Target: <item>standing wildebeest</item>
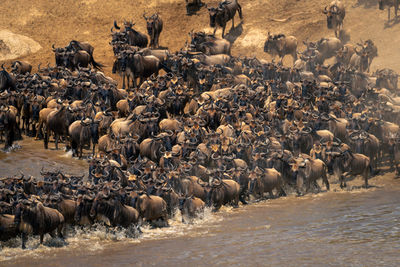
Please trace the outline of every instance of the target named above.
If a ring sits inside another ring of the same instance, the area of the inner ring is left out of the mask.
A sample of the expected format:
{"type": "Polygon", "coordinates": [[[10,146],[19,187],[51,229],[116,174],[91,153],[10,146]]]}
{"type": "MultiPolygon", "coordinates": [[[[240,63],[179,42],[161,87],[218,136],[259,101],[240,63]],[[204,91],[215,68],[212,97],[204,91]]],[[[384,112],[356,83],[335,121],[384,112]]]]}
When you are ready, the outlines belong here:
{"type": "Polygon", "coordinates": [[[55,146],[58,151],[58,140],[60,135],[64,136],[67,140],[68,133],[68,129],[69,125],[73,122],[73,112],[71,108],[69,107],[62,106],[59,110],[51,111],[47,117],[46,127],[46,131],[44,139],[44,145],[45,149],[48,149],[48,142],[51,130],[53,133],[54,131],[55,137],[55,146]]]}
{"type": "Polygon", "coordinates": [[[330,188],[329,182],[327,178],[327,166],[322,160],[318,159],[306,159],[301,162],[297,162],[292,165],[292,170],[295,174],[297,179],[297,193],[301,195],[301,189],[305,181],[306,185],[306,192],[309,191],[312,184],[318,187],[317,181],[320,177],[325,184],[327,190],[331,189],[330,188]]]}
{"type": "Polygon", "coordinates": [[[3,90],[11,89],[15,90],[16,88],[15,78],[8,73],[4,67],[4,64],[1,65],[2,69],[0,72],[0,92],[5,91],[3,90]]]}
{"type": "Polygon", "coordinates": [[[125,89],[125,79],[127,82],[127,87],[130,88],[129,84],[130,78],[130,72],[127,72],[126,66],[126,62],[127,58],[125,51],[121,53],[123,54],[118,55],[113,64],[112,72],[113,74],[118,73],[122,78],[123,83],[122,85],[122,89],[125,89]]]}
{"type": "Polygon", "coordinates": [[[55,47],[54,43],[52,46],[52,50],[55,54],[55,58],[56,66],[64,66],[64,59],[66,51],[66,48],[64,47],[55,48],[55,47]]]}
{"type": "Polygon", "coordinates": [[[32,202],[27,205],[27,203],[19,203],[17,206],[14,221],[17,226],[17,229],[21,232],[22,244],[22,248],[25,249],[26,248],[25,244],[27,239],[27,234],[40,235],[40,245],[43,241],[44,234],[49,233],[52,237],[54,236],[53,231],[57,229],[58,236],[62,238],[62,230],[64,226],[64,218],[62,214],[57,210],[50,208],[44,207],[42,203],[38,202],[32,202]]]}
{"type": "Polygon", "coordinates": [[[352,176],[361,175],[363,176],[366,189],[368,186],[368,179],[370,172],[371,174],[371,169],[370,158],[362,154],[354,153],[347,150],[341,153],[337,152],[332,152],[333,169],[335,176],[339,178],[341,188],[346,187],[346,182],[345,177],[348,175],[352,176]]]}
{"type": "Polygon", "coordinates": [[[224,54],[230,55],[231,53],[231,43],[225,39],[216,38],[214,35],[208,35],[203,32],[194,32],[192,30],[189,34],[191,38],[191,47],[195,49],[197,51],[202,52],[207,55],[211,55],[224,54]]]}
{"type": "Polygon", "coordinates": [[[218,26],[222,27],[222,37],[224,37],[225,29],[226,25],[229,20],[232,20],[232,30],[234,27],[234,17],[237,11],[239,14],[239,16],[241,20],[243,19],[241,6],[240,5],[237,0],[233,0],[231,1],[226,1],[220,2],[217,8],[212,7],[208,8],[210,17],[210,27],[214,27],[214,36],[218,26]]]}
{"type": "Polygon", "coordinates": [[[136,204],[136,208],[140,215],[143,220],[143,221],[147,221],[149,222],[154,221],[160,219],[167,225],[168,225],[168,220],[167,205],[165,201],[161,197],[157,196],[152,196],[144,194],[142,195],[137,197],[136,204]]]}
{"type": "Polygon", "coordinates": [[[163,27],[163,22],[160,16],[159,16],[157,12],[150,17],[145,16],[144,12],[143,16],[146,21],[147,25],[147,30],[150,37],[150,47],[154,48],[159,47],[159,37],[162,31],[163,27]]]}
{"type": "Polygon", "coordinates": [[[239,205],[240,185],[236,181],[227,179],[223,179],[217,178],[219,179],[214,179],[207,193],[206,202],[208,206],[213,206],[215,211],[219,210],[222,205],[228,204],[232,204],[232,206],[236,208],[240,206],[239,205]]]}
{"type": "Polygon", "coordinates": [[[338,37],[339,32],[343,27],[343,22],[345,15],[345,8],[343,3],[342,3],[338,0],[334,0],[328,5],[330,6],[326,6],[323,12],[327,17],[327,25],[328,29],[334,29],[335,33],[335,36],[338,37]]]}
{"type": "Polygon", "coordinates": [[[121,226],[126,228],[134,224],[137,224],[139,220],[139,214],[137,210],[132,207],[124,205],[117,197],[104,196],[103,194],[99,193],[94,200],[90,212],[90,216],[93,218],[97,218],[105,223],[109,226],[121,226]]]}
{"type": "MultiPolygon", "coordinates": [[[[142,48],[147,47],[148,41],[148,39],[146,35],[133,29],[133,27],[135,24],[136,23],[128,22],[124,22],[124,26],[125,26],[124,32],[127,36],[128,45],[135,46],[142,48]]],[[[120,28],[117,24],[115,20],[114,22],[114,27],[119,30],[120,28]]]]}
{"type": "Polygon", "coordinates": [[[282,61],[284,56],[288,54],[292,55],[294,63],[297,59],[297,39],[293,36],[286,36],[283,34],[271,35],[268,31],[268,37],[264,45],[264,52],[271,54],[274,58],[277,54],[280,58],[281,63],[282,61]]]}
{"type": "Polygon", "coordinates": [[[204,212],[205,204],[200,198],[194,197],[184,197],[179,199],[179,208],[181,212],[182,218],[182,222],[184,222],[186,218],[191,219],[204,212]]]}
{"type": "Polygon", "coordinates": [[[283,189],[283,180],[280,172],[279,172],[273,168],[267,168],[261,173],[257,173],[260,175],[250,175],[249,186],[249,192],[250,194],[254,193],[259,195],[262,197],[264,193],[268,192],[271,198],[274,198],[273,191],[275,188],[280,196],[287,196],[283,189]]]}
{"type": "Polygon", "coordinates": [[[372,40],[371,39],[367,39],[362,45],[360,44],[358,44],[364,48],[367,54],[368,60],[368,66],[367,70],[369,73],[370,69],[370,66],[372,62],[373,59],[378,56],[378,50],[376,46],[372,40]]]}
{"type": "Polygon", "coordinates": [[[17,236],[17,232],[18,233],[14,223],[14,215],[4,214],[0,214],[0,241],[6,241],[17,236]]]}
{"type": "Polygon", "coordinates": [[[18,127],[15,114],[10,108],[9,105],[7,108],[3,107],[1,107],[0,112],[0,132],[4,132],[5,134],[5,144],[4,149],[6,149],[12,146],[13,141],[16,140],[16,135],[18,131],[17,127],[18,127]]]}
{"type": "Polygon", "coordinates": [[[360,52],[356,49],[355,48],[355,52],[350,59],[349,65],[359,71],[364,72],[368,70],[369,68],[369,59],[367,51],[365,48],[362,48],[360,52]]]}
{"type": "Polygon", "coordinates": [[[64,57],[64,66],[72,70],[73,71],[79,67],[83,67],[86,68],[91,62],[91,57],[89,53],[83,50],[81,50],[77,51],[65,52],[64,57]]]}
{"type": "Polygon", "coordinates": [[[21,74],[31,73],[32,69],[32,65],[27,62],[21,61],[14,61],[12,64],[12,71],[16,73],[21,74]]]}
{"type": "Polygon", "coordinates": [[[160,61],[157,57],[153,56],[143,56],[137,53],[127,55],[127,58],[125,62],[126,65],[122,65],[122,72],[126,68],[133,80],[134,87],[139,86],[149,77],[154,73],[157,77],[160,67],[160,61]],[[139,83],[137,86],[136,79],[139,78],[139,83]]]}
{"type": "Polygon", "coordinates": [[[379,0],[379,9],[382,10],[387,6],[388,10],[388,21],[390,21],[390,8],[394,6],[395,18],[397,17],[397,13],[399,8],[400,0],[379,0]]]}
{"type": "Polygon", "coordinates": [[[73,39],[67,47],[66,46],[67,50],[72,50],[76,52],[81,51],[85,51],[89,54],[90,58],[90,61],[89,61],[93,67],[93,68],[98,69],[102,69],[100,68],[104,66],[103,65],[95,61],[93,56],[94,48],[94,47],[87,42],[81,42],[74,40],[73,39]]]}
{"type": "Polygon", "coordinates": [[[74,122],[69,126],[68,130],[70,138],[71,146],[72,151],[73,149],[73,155],[79,155],[79,158],[82,158],[82,152],[84,145],[88,145],[90,149],[90,145],[92,142],[92,151],[93,157],[95,154],[95,146],[98,142],[99,136],[98,129],[100,121],[93,120],[90,118],[88,119],[74,122]]]}

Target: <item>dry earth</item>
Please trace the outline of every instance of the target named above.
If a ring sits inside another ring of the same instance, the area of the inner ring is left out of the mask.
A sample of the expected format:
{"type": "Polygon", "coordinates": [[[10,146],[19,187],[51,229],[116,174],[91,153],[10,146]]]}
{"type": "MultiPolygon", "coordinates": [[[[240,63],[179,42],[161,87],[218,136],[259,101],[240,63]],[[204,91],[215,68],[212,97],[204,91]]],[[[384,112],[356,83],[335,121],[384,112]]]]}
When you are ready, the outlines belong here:
{"type": "MultiPolygon", "coordinates": [[[[193,29],[211,31],[207,9],[203,7],[196,15],[186,17],[185,0],[155,0],[151,1],[139,0],[104,1],[90,0],[67,1],[61,0],[38,0],[34,1],[22,0],[17,1],[5,0],[2,4],[2,16],[0,16],[0,30],[8,30],[14,33],[24,35],[38,42],[42,48],[38,52],[19,58],[30,62],[36,67],[38,63],[47,64],[54,64],[54,57],[50,47],[53,43],[57,46],[66,46],[71,39],[90,42],[95,48],[94,56],[96,60],[106,64],[105,72],[110,75],[113,58],[112,50],[109,45],[110,37],[110,29],[115,19],[121,24],[124,19],[136,21],[136,28],[141,31],[145,31],[145,23],[142,16],[143,12],[152,13],[156,11],[160,13],[164,21],[164,29],[160,38],[160,44],[167,47],[172,51],[179,50],[189,37],[188,32],[193,29]]],[[[242,6],[244,15],[243,23],[236,17],[235,23],[237,27],[228,34],[227,38],[234,42],[233,49],[233,55],[252,56],[269,59],[262,49],[268,32],[275,33],[283,33],[296,36],[301,44],[303,40],[316,40],[325,36],[333,36],[333,32],[326,29],[326,17],[322,12],[324,6],[328,4],[331,0],[282,0],[278,1],[268,0],[238,0],[242,6]],[[285,20],[280,22],[275,20],[285,20]]],[[[388,67],[400,72],[400,60],[397,44],[400,38],[400,25],[395,21],[387,24],[387,12],[378,10],[376,0],[345,0],[346,10],[346,16],[343,27],[351,32],[351,42],[357,42],[370,38],[377,44],[379,56],[373,63],[372,70],[379,68],[388,67]],[[364,3],[357,6],[358,1],[364,3]]],[[[216,5],[218,0],[205,1],[209,6],[216,5]]],[[[284,62],[288,65],[291,61],[289,56],[284,62]]],[[[218,29],[217,36],[222,33],[218,29]]]]}

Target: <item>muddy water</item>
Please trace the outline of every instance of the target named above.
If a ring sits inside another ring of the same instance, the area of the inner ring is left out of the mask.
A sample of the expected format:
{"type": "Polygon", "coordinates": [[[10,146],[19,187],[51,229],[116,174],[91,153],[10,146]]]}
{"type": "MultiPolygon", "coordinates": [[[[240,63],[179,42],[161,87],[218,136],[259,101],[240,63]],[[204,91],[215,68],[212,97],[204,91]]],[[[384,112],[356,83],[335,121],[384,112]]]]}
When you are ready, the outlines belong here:
{"type": "MultiPolygon", "coordinates": [[[[278,264],[284,266],[397,266],[400,259],[400,179],[394,179],[392,173],[370,179],[371,188],[366,190],[359,187],[362,183],[361,179],[357,178],[349,183],[352,187],[345,191],[339,190],[334,180],[332,192],[297,197],[293,196],[261,202],[237,209],[223,208],[221,212],[213,213],[207,211],[203,219],[198,219],[192,224],[181,224],[179,215],[170,221],[171,227],[160,229],[143,229],[143,235],[139,238],[126,238],[124,232],[119,231],[107,233],[102,229],[88,231],[76,230],[75,236],[67,238],[68,245],[57,248],[49,246],[58,243],[47,238],[44,246],[37,247],[38,238],[30,239],[28,245],[29,249],[23,252],[18,246],[20,241],[14,240],[0,252],[0,266],[198,266],[269,266],[278,264]]],[[[51,166],[60,164],[66,169],[82,171],[85,164],[69,157],[62,158],[63,152],[57,152],[55,157],[52,152],[42,161],[51,166]]],[[[24,156],[13,155],[14,158],[26,157],[22,166],[19,162],[11,168],[16,171],[21,166],[28,174],[29,155],[24,152],[24,156]]],[[[27,149],[35,155],[42,155],[42,151],[37,151],[34,144],[29,143],[27,149]]],[[[0,165],[7,166],[2,157],[0,165]]],[[[40,163],[31,159],[36,164],[40,163]]]]}
{"type": "Polygon", "coordinates": [[[53,142],[48,144],[50,149],[46,150],[43,147],[43,141],[34,141],[33,138],[24,137],[23,141],[18,141],[9,152],[0,151],[0,177],[20,175],[20,171],[26,175],[32,175],[36,177],[40,177],[40,172],[42,167],[46,170],[53,170],[58,169],[66,173],[73,175],[78,175],[87,174],[88,168],[87,160],[80,160],[73,158],[71,152],[66,152],[64,148],[64,144],[59,144],[59,150],[55,150],[55,146],[53,142]]]}

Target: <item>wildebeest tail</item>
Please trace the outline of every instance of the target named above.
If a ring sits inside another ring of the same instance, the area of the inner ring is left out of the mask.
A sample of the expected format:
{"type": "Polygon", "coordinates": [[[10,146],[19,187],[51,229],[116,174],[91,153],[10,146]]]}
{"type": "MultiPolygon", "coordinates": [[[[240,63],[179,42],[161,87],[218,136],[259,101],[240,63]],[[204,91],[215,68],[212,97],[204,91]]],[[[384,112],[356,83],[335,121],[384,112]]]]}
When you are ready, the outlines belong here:
{"type": "Polygon", "coordinates": [[[237,2],[238,7],[238,11],[240,19],[242,20],[243,18],[241,5],[237,2]]]}
{"type": "Polygon", "coordinates": [[[94,68],[98,70],[101,70],[104,65],[100,63],[95,61],[92,55],[91,57],[91,61],[90,61],[93,67],[94,68]]]}

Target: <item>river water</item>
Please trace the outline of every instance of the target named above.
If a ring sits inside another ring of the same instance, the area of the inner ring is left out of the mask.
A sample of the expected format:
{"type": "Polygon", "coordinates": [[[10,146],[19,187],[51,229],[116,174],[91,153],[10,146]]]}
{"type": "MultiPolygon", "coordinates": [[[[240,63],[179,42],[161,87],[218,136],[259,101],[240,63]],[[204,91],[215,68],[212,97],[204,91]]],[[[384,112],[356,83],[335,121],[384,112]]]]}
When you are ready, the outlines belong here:
{"type": "MultiPolygon", "coordinates": [[[[45,245],[38,247],[38,237],[30,238],[27,251],[20,250],[20,240],[9,241],[0,253],[0,266],[201,266],[270,266],[274,265],[287,266],[398,266],[400,259],[400,179],[395,179],[391,173],[370,179],[371,188],[367,189],[360,188],[363,180],[359,177],[348,183],[349,188],[343,191],[339,189],[336,181],[331,181],[333,190],[317,194],[311,194],[301,197],[292,196],[255,203],[235,209],[224,207],[217,213],[205,212],[204,218],[198,219],[192,224],[182,224],[178,214],[170,223],[170,227],[159,229],[143,228],[143,234],[138,238],[129,238],[121,231],[107,232],[102,229],[95,229],[88,231],[77,229],[75,234],[67,238],[68,245],[56,248],[52,246],[56,241],[45,238],[45,245]]],[[[72,159],[68,153],[61,151],[50,151],[44,152],[42,143],[26,140],[20,143],[23,149],[6,154],[0,154],[1,176],[16,174],[21,169],[24,173],[38,175],[42,164],[49,168],[61,167],[66,173],[80,174],[86,170],[86,161],[72,159]]]]}

